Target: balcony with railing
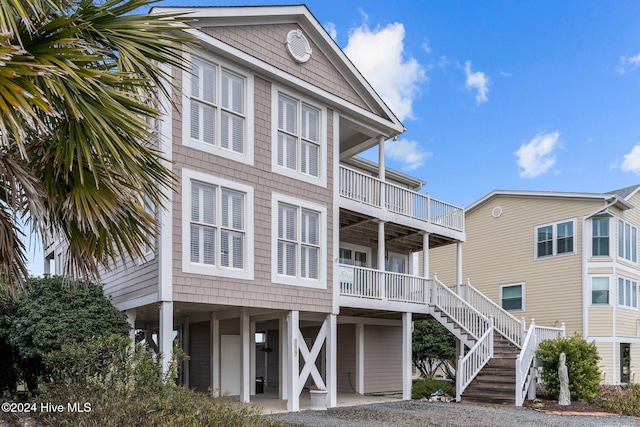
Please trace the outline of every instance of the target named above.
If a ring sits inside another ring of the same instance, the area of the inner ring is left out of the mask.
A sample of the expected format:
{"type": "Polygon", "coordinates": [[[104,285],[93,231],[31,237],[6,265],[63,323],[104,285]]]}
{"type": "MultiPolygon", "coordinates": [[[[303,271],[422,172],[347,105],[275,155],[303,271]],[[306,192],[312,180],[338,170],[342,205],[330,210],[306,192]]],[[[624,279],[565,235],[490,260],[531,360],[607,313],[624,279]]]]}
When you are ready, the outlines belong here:
{"type": "Polygon", "coordinates": [[[383,211],[426,223],[432,224],[456,231],[464,232],[464,209],[399,186],[376,178],[354,169],[341,165],[339,177],[339,188],[340,196],[347,200],[356,202],[361,205],[379,209],[383,211]]]}

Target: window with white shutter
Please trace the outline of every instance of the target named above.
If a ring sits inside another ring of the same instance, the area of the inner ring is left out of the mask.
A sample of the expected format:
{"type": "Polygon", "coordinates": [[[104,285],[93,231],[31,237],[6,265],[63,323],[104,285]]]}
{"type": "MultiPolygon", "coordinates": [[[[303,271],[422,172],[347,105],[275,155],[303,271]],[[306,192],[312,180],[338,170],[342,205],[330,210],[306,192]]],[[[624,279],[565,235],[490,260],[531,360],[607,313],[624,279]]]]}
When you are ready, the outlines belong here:
{"type": "Polygon", "coordinates": [[[273,123],[275,128],[274,139],[276,147],[274,151],[274,171],[299,179],[322,185],[326,182],[325,174],[326,168],[326,142],[323,138],[322,126],[323,109],[315,106],[303,99],[281,93],[277,91],[273,93],[277,101],[272,106],[277,112],[273,123]]]}
{"type": "Polygon", "coordinates": [[[250,260],[253,256],[253,218],[253,191],[251,187],[189,170],[183,169],[183,226],[185,231],[183,235],[183,270],[197,273],[246,278],[254,276],[250,260]]]}
{"type": "Polygon", "coordinates": [[[252,79],[223,65],[199,59],[191,59],[191,72],[185,72],[183,83],[185,96],[183,100],[184,135],[183,144],[245,163],[253,163],[253,148],[249,143],[252,139],[252,118],[247,114],[249,110],[247,103],[252,97],[252,79]]]}
{"type": "Polygon", "coordinates": [[[274,273],[272,277],[274,282],[305,286],[324,287],[322,280],[326,266],[323,256],[326,246],[326,226],[324,218],[326,214],[326,208],[321,206],[301,201],[282,195],[274,195],[273,217],[274,240],[273,257],[274,273]]]}

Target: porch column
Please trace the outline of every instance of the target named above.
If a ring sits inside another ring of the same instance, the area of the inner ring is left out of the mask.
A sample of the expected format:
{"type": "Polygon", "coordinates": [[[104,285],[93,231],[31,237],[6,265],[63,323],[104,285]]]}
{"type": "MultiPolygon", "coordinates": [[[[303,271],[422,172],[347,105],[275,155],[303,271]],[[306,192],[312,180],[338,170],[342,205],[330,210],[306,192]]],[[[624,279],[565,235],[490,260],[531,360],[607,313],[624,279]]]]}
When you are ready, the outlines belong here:
{"type": "Polygon", "coordinates": [[[288,323],[286,318],[279,318],[279,373],[280,371],[279,399],[284,400],[288,399],[288,353],[289,346],[288,343],[288,323]]]}
{"type": "Polygon", "coordinates": [[[169,301],[164,301],[160,303],[159,314],[159,349],[162,356],[162,365],[163,373],[168,373],[171,367],[171,363],[173,346],[173,302],[169,301]]]}
{"type": "Polygon", "coordinates": [[[256,344],[255,339],[256,325],[256,321],[250,321],[250,330],[249,334],[250,342],[249,346],[250,352],[250,379],[249,377],[250,395],[256,395],[256,344]]]}
{"type": "Polygon", "coordinates": [[[365,357],[364,352],[364,324],[357,322],[355,330],[355,356],[356,360],[355,375],[355,390],[357,394],[364,395],[364,361],[365,357]]]}
{"type": "Polygon", "coordinates": [[[462,242],[457,242],[456,247],[457,251],[456,270],[456,285],[458,285],[462,284],[462,242]]]}
{"type": "Polygon", "coordinates": [[[328,327],[326,341],[326,367],[325,374],[327,390],[328,390],[327,403],[328,407],[337,407],[337,315],[328,313],[327,318],[328,327]]]}
{"type": "Polygon", "coordinates": [[[429,268],[429,238],[430,234],[425,232],[421,232],[423,239],[423,250],[422,254],[423,268],[423,273],[422,277],[428,278],[430,269],[429,268]]]}
{"type": "Polygon", "coordinates": [[[293,309],[288,316],[287,339],[288,346],[286,354],[288,359],[287,364],[287,394],[288,392],[287,407],[287,411],[299,411],[299,393],[298,389],[299,375],[299,355],[298,342],[299,320],[299,311],[293,309]]]}
{"type": "MultiPolygon", "coordinates": [[[[190,354],[190,316],[185,316],[183,320],[183,349],[186,354],[190,354]]],[[[183,364],[183,385],[187,388],[189,388],[190,372],[190,362],[189,357],[185,357],[183,364]]]]}
{"type": "MultiPolygon", "coordinates": [[[[383,272],[386,270],[385,265],[385,255],[386,251],[385,242],[385,222],[381,220],[378,220],[378,238],[377,269],[383,272]]],[[[379,287],[379,296],[382,300],[386,298],[385,291],[385,278],[383,274],[380,278],[378,285],[379,287]]]]}
{"type": "Polygon", "coordinates": [[[220,378],[220,344],[219,321],[215,312],[212,312],[210,318],[211,344],[210,356],[211,354],[211,393],[213,397],[219,397],[221,385],[220,378]]]}
{"type": "Polygon", "coordinates": [[[242,307],[240,315],[241,352],[241,374],[240,397],[240,401],[245,403],[250,401],[250,375],[251,371],[250,366],[250,322],[246,307],[242,307]]]}
{"type": "Polygon", "coordinates": [[[402,315],[402,366],[403,400],[411,400],[412,376],[412,313],[408,312],[404,312],[402,315]]]}
{"type": "Polygon", "coordinates": [[[385,210],[386,204],[386,191],[385,180],[386,176],[385,159],[385,137],[380,135],[378,147],[379,151],[379,160],[378,177],[381,182],[380,193],[380,207],[385,210]]]}

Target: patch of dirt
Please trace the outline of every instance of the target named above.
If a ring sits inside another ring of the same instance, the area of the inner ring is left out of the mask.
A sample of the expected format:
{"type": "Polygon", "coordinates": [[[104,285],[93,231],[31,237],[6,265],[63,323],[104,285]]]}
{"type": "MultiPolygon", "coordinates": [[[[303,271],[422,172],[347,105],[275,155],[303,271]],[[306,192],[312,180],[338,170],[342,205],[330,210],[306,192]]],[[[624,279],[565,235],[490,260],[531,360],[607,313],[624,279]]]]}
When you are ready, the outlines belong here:
{"type": "Polygon", "coordinates": [[[53,425],[37,414],[17,414],[2,412],[0,412],[0,427],[49,427],[53,425]]]}
{"type": "Polygon", "coordinates": [[[602,407],[595,404],[584,402],[574,402],[572,401],[570,405],[563,406],[558,404],[557,400],[551,400],[543,398],[537,398],[534,400],[526,400],[523,404],[524,407],[535,410],[549,412],[560,412],[597,413],[606,413],[607,411],[602,407]]]}

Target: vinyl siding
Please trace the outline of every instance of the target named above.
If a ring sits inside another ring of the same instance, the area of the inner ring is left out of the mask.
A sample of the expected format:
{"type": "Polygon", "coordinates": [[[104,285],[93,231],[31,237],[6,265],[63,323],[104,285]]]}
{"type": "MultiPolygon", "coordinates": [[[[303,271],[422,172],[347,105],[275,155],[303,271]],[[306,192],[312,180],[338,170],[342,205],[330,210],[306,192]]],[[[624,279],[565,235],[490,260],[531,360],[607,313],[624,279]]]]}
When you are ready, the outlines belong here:
{"type": "Polygon", "coordinates": [[[210,360],[210,322],[199,322],[189,324],[189,344],[188,355],[190,356],[189,367],[189,384],[191,388],[200,391],[205,392],[209,390],[211,384],[210,373],[211,369],[210,360]]]}
{"type": "Polygon", "coordinates": [[[611,321],[613,314],[614,308],[609,306],[600,307],[596,306],[593,306],[588,308],[588,336],[605,337],[612,336],[613,330],[613,326],[611,321]]]}
{"type": "Polygon", "coordinates": [[[100,282],[104,284],[103,291],[105,295],[111,297],[114,304],[152,294],[158,291],[158,263],[157,257],[140,265],[135,261],[129,261],[126,265],[121,261],[110,271],[105,271],[101,272],[100,282]]]}
{"type": "Polygon", "coordinates": [[[351,324],[340,324],[337,330],[337,389],[339,393],[354,393],[356,384],[356,348],[355,325],[351,324]]]}
{"type": "Polygon", "coordinates": [[[640,383],[640,343],[632,343],[630,348],[631,352],[631,371],[630,382],[637,384],[640,383]]]}
{"type": "MultiPolygon", "coordinates": [[[[602,383],[609,385],[614,383],[618,381],[619,374],[617,371],[614,379],[613,364],[613,348],[616,344],[609,342],[597,342],[596,344],[598,351],[598,353],[601,359],[599,363],[601,374],[601,379],[602,383]]],[[[616,369],[619,369],[618,363],[616,361],[616,369]]]]}
{"type": "Polygon", "coordinates": [[[364,325],[364,355],[365,359],[364,380],[364,393],[396,391],[402,390],[402,358],[401,354],[402,344],[402,331],[401,327],[372,325],[364,325]]]}

